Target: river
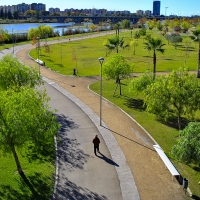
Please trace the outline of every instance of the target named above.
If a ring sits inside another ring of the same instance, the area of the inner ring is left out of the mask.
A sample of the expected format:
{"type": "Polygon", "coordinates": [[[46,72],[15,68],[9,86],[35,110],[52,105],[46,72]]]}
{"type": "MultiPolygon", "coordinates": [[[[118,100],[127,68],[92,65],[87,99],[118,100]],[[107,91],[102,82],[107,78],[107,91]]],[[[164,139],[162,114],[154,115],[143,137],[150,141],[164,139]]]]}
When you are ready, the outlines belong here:
{"type": "Polygon", "coordinates": [[[10,33],[27,33],[30,28],[36,28],[41,25],[44,25],[52,27],[56,32],[57,30],[61,32],[63,28],[66,29],[70,27],[72,27],[73,23],[20,23],[18,24],[0,24],[0,28],[4,28],[3,29],[8,31],[10,33]]]}

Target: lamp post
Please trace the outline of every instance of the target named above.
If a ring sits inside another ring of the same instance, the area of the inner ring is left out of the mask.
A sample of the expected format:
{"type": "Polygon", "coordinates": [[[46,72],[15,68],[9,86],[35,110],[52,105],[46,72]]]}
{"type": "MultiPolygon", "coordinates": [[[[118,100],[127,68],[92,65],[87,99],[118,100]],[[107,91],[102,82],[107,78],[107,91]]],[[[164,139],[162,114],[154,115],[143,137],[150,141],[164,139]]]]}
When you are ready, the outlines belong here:
{"type": "Polygon", "coordinates": [[[40,75],[40,68],[39,57],[40,51],[39,53],[40,49],[40,37],[35,38],[37,39],[37,47],[38,59],[37,57],[38,63],[38,69],[40,75]]]}
{"type": "Polygon", "coordinates": [[[14,38],[13,34],[14,28],[12,28],[12,36],[13,48],[13,55],[14,53],[14,38]]]}
{"type": "Polygon", "coordinates": [[[165,18],[166,20],[166,15],[168,7],[165,7],[165,18]]]}
{"type": "Polygon", "coordinates": [[[102,57],[99,58],[100,66],[100,126],[102,126],[102,65],[104,61],[104,58],[102,57]]]}

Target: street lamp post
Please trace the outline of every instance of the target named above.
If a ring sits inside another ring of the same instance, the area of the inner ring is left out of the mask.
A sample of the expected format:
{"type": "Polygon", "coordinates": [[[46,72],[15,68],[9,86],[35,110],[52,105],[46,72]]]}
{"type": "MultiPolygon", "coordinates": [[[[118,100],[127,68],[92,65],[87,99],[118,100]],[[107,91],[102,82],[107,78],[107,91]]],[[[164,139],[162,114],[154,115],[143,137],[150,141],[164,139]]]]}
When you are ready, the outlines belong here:
{"type": "Polygon", "coordinates": [[[38,59],[37,57],[38,63],[38,69],[40,75],[40,68],[39,57],[40,51],[39,53],[40,49],[40,37],[35,38],[37,39],[37,47],[38,59]]]}
{"type": "Polygon", "coordinates": [[[100,66],[101,66],[100,69],[100,126],[102,126],[102,65],[104,61],[104,58],[102,57],[99,58],[100,66]]]}
{"type": "Polygon", "coordinates": [[[166,20],[166,15],[168,7],[165,7],[165,18],[166,20]]]}
{"type": "Polygon", "coordinates": [[[13,34],[14,28],[12,28],[12,36],[13,48],[13,55],[14,53],[14,38],[13,34]]]}

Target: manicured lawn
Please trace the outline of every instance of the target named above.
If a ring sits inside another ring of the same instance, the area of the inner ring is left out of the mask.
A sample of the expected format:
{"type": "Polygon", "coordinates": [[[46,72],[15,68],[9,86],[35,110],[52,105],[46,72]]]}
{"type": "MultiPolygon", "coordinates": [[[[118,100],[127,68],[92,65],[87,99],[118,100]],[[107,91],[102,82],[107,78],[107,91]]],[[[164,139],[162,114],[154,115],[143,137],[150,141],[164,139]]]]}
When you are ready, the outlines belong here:
{"type": "MultiPolygon", "coordinates": [[[[105,46],[103,45],[105,41],[109,38],[116,36],[114,35],[106,35],[102,37],[92,38],[76,41],[71,41],[66,43],[62,43],[57,40],[57,44],[53,45],[50,45],[50,53],[47,52],[42,44],[41,45],[40,59],[44,61],[48,67],[62,74],[69,75],[73,74],[73,69],[77,67],[78,75],[81,76],[86,76],[99,75],[99,66],[98,57],[104,57],[106,62],[110,55],[112,55],[116,52],[113,52],[107,55],[105,46]]],[[[197,62],[198,52],[197,45],[193,42],[188,37],[184,36],[183,42],[181,42],[176,50],[172,44],[168,45],[168,41],[161,35],[156,36],[163,38],[163,43],[167,44],[163,47],[165,50],[165,54],[157,53],[157,71],[171,71],[178,68],[182,67],[186,67],[190,70],[197,70],[197,62]],[[188,55],[186,58],[186,41],[191,41],[190,46],[188,50],[188,55]]],[[[130,47],[124,50],[120,50],[119,53],[128,59],[132,63],[134,64],[133,72],[143,72],[149,69],[152,70],[153,66],[153,53],[148,51],[144,49],[144,38],[140,38],[138,41],[138,46],[136,46],[135,55],[133,55],[133,47],[130,47]]],[[[131,38],[130,31],[125,32],[121,32],[119,37],[125,37],[126,44],[130,44],[130,41],[135,39],[131,38]]],[[[38,57],[36,49],[32,51],[31,50],[30,55],[35,59],[38,57]]],[[[155,34],[154,32],[151,34],[155,34]]]]}

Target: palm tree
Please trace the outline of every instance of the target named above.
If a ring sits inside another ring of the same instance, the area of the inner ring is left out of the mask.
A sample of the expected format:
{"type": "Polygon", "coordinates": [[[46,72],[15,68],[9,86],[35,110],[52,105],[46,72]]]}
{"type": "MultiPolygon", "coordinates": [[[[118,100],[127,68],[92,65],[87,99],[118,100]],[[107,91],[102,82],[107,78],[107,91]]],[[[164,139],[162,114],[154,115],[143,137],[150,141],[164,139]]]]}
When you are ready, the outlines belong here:
{"type": "Polygon", "coordinates": [[[107,43],[105,45],[110,51],[115,50],[116,50],[116,53],[118,53],[120,48],[124,49],[125,48],[129,46],[128,44],[126,45],[124,45],[125,39],[124,41],[124,36],[123,38],[119,38],[117,35],[117,37],[108,39],[107,43]]]}
{"type": "Polygon", "coordinates": [[[121,24],[120,23],[116,23],[114,26],[114,28],[116,31],[116,37],[119,37],[119,29],[121,28],[121,24]]]}
{"type": "Polygon", "coordinates": [[[199,43],[198,58],[198,67],[197,78],[200,78],[200,29],[196,30],[191,32],[193,32],[193,36],[191,36],[191,39],[194,41],[199,43]]]}
{"type": "Polygon", "coordinates": [[[151,37],[149,38],[148,38],[146,43],[145,44],[145,49],[148,49],[146,50],[151,51],[152,49],[153,53],[153,70],[154,78],[155,80],[156,70],[156,51],[163,53],[164,53],[164,49],[161,48],[166,44],[163,44],[161,39],[157,38],[153,38],[151,37]]]}

